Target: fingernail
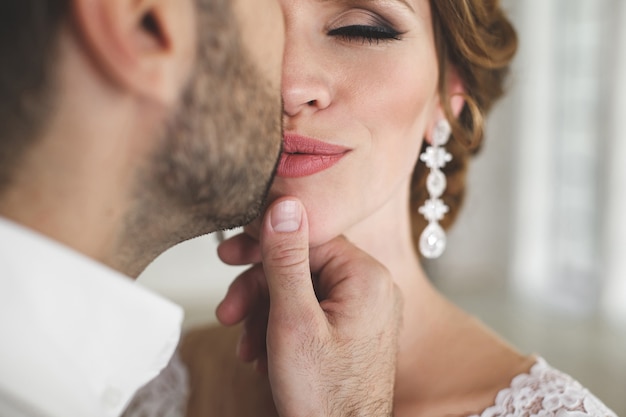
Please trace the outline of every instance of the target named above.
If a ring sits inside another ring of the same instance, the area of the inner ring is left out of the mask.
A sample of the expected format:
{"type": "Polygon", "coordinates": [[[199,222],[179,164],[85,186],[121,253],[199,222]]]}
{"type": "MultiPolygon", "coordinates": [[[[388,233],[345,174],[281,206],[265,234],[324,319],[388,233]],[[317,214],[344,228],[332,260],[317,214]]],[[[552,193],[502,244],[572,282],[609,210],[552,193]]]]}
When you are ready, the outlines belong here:
{"type": "Polygon", "coordinates": [[[274,230],[279,233],[291,233],[297,231],[300,227],[302,219],[302,208],[299,202],[291,200],[285,200],[274,206],[270,215],[271,225],[274,230]]]}

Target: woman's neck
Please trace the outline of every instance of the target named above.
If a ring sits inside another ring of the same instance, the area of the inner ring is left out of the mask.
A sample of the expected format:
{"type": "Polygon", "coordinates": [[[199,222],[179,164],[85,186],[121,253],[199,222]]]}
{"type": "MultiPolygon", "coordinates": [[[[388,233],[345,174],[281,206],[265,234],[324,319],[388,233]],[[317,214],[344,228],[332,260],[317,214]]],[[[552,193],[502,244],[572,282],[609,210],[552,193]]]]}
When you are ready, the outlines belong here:
{"type": "Polygon", "coordinates": [[[530,366],[525,359],[476,321],[447,301],[433,286],[420,265],[412,240],[407,187],[405,191],[346,233],[350,240],[385,265],[393,276],[404,297],[403,322],[400,334],[395,397],[396,415],[426,415],[451,412],[460,404],[468,407],[484,405],[488,406],[497,392],[493,387],[505,388],[512,377],[525,370],[530,366]],[[499,371],[490,372],[489,365],[500,366],[499,371]],[[482,388],[484,395],[479,394],[482,388]]]}
{"type": "Polygon", "coordinates": [[[346,234],[351,241],[385,265],[392,275],[396,284],[402,292],[404,300],[402,329],[400,333],[396,388],[396,400],[413,399],[413,388],[417,385],[423,374],[424,364],[432,359],[430,349],[431,332],[438,327],[441,315],[441,298],[431,285],[421,266],[413,244],[411,232],[411,221],[408,204],[408,185],[395,197],[373,214],[350,230],[346,234]]]}

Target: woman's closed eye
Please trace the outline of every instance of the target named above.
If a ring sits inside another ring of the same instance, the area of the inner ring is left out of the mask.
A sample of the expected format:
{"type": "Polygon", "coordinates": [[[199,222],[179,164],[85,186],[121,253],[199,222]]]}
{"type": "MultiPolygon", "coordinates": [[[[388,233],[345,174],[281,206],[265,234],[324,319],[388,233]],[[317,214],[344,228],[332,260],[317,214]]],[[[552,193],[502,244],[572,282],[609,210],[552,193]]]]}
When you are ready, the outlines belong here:
{"type": "Polygon", "coordinates": [[[391,28],[382,26],[356,25],[350,25],[330,30],[328,33],[329,36],[336,37],[348,41],[360,41],[363,43],[367,42],[370,44],[378,44],[381,42],[400,40],[401,33],[391,28]]]}

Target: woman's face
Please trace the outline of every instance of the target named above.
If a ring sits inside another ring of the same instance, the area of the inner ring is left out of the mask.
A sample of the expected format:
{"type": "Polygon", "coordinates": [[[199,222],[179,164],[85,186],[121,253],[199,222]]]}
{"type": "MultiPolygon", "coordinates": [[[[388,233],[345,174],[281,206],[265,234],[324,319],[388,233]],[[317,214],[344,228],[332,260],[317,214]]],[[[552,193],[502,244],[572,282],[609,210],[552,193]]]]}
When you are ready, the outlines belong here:
{"type": "Polygon", "coordinates": [[[437,92],[438,70],[430,6],[428,0],[280,0],[285,19],[286,41],[283,65],[282,92],[284,103],[285,148],[271,192],[271,198],[283,195],[295,196],[301,199],[307,209],[313,245],[320,244],[338,235],[349,232],[351,228],[402,199],[401,204],[407,205],[407,190],[423,139],[441,114],[437,92]]]}

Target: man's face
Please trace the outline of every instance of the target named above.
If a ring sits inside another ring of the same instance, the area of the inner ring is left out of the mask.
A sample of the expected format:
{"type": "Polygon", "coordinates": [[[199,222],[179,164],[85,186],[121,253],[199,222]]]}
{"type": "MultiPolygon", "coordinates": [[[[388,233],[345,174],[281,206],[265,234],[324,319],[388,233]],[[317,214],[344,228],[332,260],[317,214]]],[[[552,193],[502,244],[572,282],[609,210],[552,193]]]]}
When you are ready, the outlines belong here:
{"type": "MultiPolygon", "coordinates": [[[[229,228],[247,223],[257,215],[270,183],[279,153],[282,140],[281,120],[280,75],[284,35],[282,15],[277,0],[197,0],[198,16],[198,49],[195,69],[177,114],[168,125],[161,145],[155,155],[147,179],[140,182],[139,187],[149,187],[150,198],[141,200],[145,203],[140,210],[158,210],[157,215],[179,224],[174,239],[183,240],[218,229],[229,228]]],[[[140,194],[146,195],[146,190],[137,190],[140,194]]]]}

